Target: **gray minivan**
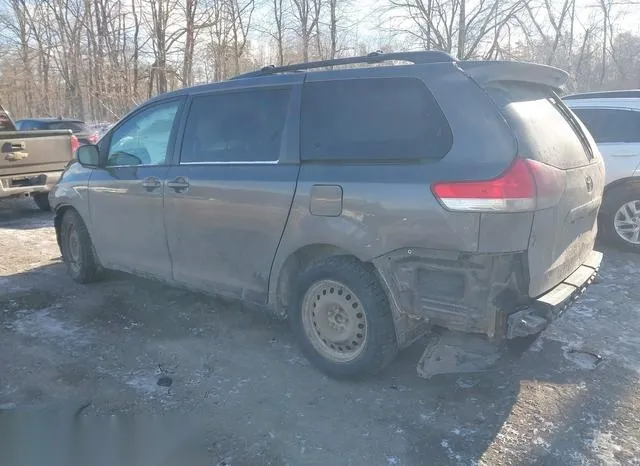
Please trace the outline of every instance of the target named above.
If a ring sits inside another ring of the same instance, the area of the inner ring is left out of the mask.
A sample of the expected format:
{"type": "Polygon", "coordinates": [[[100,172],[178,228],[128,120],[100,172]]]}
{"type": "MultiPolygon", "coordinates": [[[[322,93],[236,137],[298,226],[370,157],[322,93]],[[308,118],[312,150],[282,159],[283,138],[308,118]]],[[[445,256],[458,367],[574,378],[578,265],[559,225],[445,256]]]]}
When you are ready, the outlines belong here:
{"type": "Polygon", "coordinates": [[[516,62],[458,62],[446,53],[427,51],[366,56],[263,69],[223,82],[184,89],[153,98],[124,117],[97,144],[82,147],[50,197],[56,212],[55,226],[63,258],[73,279],[84,284],[97,278],[103,268],[123,270],[218,295],[243,299],[287,316],[305,354],[319,368],[333,377],[374,373],[391,361],[399,350],[429,332],[464,332],[498,345],[512,338],[538,333],[592,282],[603,256],[593,250],[604,180],[604,164],[590,135],[556,95],[567,74],[555,68],[516,62]]]}

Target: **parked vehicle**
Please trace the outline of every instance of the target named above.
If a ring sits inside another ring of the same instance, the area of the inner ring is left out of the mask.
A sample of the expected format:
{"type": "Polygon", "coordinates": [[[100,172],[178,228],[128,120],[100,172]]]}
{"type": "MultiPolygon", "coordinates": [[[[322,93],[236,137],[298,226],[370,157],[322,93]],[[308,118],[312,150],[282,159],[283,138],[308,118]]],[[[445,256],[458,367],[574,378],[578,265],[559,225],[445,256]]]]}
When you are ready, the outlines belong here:
{"type": "Polygon", "coordinates": [[[6,110],[0,105],[0,131],[15,131],[16,129],[15,124],[6,110]]]}
{"type": "Polygon", "coordinates": [[[50,205],[48,199],[48,193],[60,177],[63,171],[72,159],[74,151],[78,145],[77,139],[73,136],[69,130],[47,131],[32,130],[23,132],[16,130],[16,125],[6,111],[0,105],[0,144],[1,148],[0,169],[0,199],[25,196],[31,196],[41,210],[50,210],[50,205]]]}
{"type": "Polygon", "coordinates": [[[604,166],[596,145],[554,91],[564,83],[567,74],[555,68],[516,62],[457,62],[443,52],[415,52],[366,56],[263,69],[225,82],[184,89],[153,98],[123,118],[95,145],[84,145],[50,197],[56,210],[55,224],[62,255],[72,278],[81,284],[97,279],[103,268],[123,270],[215,294],[236,297],[287,316],[305,354],[319,368],[331,376],[369,374],[381,369],[405,346],[436,327],[477,335],[496,346],[511,338],[538,333],[592,281],[603,256],[594,249],[597,216],[604,184],[604,166]],[[409,65],[310,70],[352,64],[373,64],[405,60],[409,65]]]}
{"type": "Polygon", "coordinates": [[[564,97],[565,102],[582,121],[593,136],[605,161],[606,175],[604,198],[599,220],[601,234],[612,243],[629,250],[640,251],[640,90],[621,91],[575,94],[564,97]]]}
{"type": "Polygon", "coordinates": [[[84,122],[80,120],[63,118],[30,118],[16,121],[17,129],[21,131],[32,130],[70,130],[77,138],[80,145],[89,144],[95,144],[99,138],[98,132],[93,130],[84,122]]]}

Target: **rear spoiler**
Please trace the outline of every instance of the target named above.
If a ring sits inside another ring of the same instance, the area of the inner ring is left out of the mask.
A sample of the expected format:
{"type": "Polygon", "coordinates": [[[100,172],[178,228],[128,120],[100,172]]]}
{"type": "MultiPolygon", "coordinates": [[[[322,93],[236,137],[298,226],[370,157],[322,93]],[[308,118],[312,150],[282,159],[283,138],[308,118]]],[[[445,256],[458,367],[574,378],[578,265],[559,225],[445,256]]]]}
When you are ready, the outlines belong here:
{"type": "Polygon", "coordinates": [[[486,84],[498,81],[517,81],[548,86],[556,90],[560,90],[567,80],[569,76],[565,71],[554,67],[529,63],[512,61],[461,61],[456,63],[463,71],[473,79],[480,84],[486,84]]]}

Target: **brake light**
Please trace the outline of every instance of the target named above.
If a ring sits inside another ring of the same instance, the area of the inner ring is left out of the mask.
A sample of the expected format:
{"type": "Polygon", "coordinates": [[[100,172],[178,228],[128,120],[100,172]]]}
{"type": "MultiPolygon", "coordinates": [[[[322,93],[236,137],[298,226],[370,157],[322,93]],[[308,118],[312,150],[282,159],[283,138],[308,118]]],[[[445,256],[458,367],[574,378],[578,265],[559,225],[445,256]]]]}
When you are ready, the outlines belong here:
{"type": "Polygon", "coordinates": [[[74,135],[71,135],[71,144],[72,154],[75,154],[76,151],[80,145],[78,138],[74,135]]]}
{"type": "Polygon", "coordinates": [[[548,207],[557,203],[564,190],[564,175],[562,171],[541,163],[528,159],[516,158],[507,170],[495,179],[484,181],[470,181],[439,183],[432,185],[432,192],[447,209],[457,211],[486,212],[513,212],[528,211],[548,207]]]}
{"type": "Polygon", "coordinates": [[[92,133],[94,134],[89,135],[87,139],[91,144],[96,144],[99,138],[98,134],[96,133],[92,133]]]}

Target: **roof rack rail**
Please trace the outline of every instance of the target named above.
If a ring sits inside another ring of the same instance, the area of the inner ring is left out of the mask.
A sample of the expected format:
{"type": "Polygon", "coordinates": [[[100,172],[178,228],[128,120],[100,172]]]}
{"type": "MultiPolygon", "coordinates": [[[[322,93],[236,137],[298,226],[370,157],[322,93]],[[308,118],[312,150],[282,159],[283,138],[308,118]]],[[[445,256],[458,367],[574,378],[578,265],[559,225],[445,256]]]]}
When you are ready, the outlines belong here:
{"type": "Polygon", "coordinates": [[[594,98],[640,98],[640,88],[635,90],[621,90],[611,91],[591,92],[571,94],[563,97],[563,99],[568,100],[574,100],[594,98]]]}
{"type": "Polygon", "coordinates": [[[273,65],[267,66],[259,70],[241,74],[230,79],[239,79],[257,77],[271,75],[279,73],[295,71],[300,71],[319,68],[355,64],[374,64],[389,61],[405,61],[418,64],[445,62],[453,62],[454,58],[446,52],[438,51],[419,51],[407,52],[385,53],[381,51],[376,51],[363,56],[333,59],[288,65],[277,67],[273,65]]]}

